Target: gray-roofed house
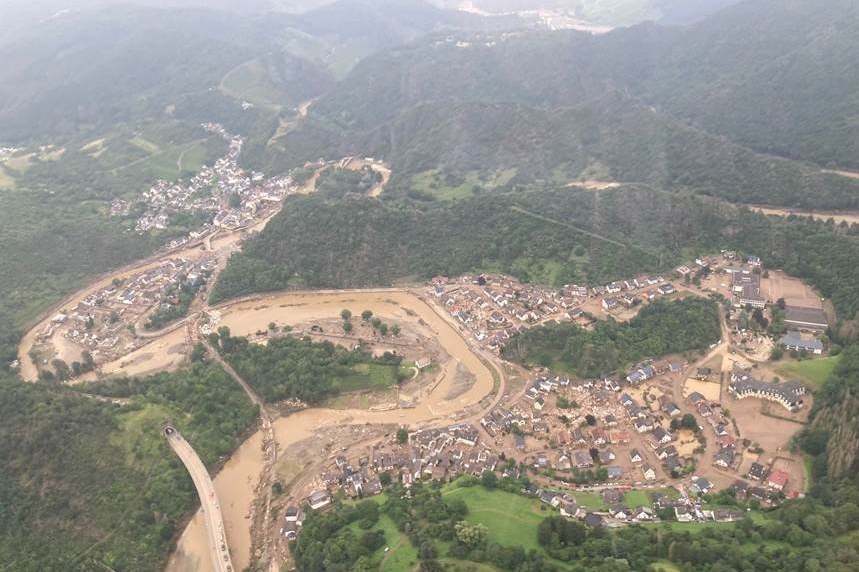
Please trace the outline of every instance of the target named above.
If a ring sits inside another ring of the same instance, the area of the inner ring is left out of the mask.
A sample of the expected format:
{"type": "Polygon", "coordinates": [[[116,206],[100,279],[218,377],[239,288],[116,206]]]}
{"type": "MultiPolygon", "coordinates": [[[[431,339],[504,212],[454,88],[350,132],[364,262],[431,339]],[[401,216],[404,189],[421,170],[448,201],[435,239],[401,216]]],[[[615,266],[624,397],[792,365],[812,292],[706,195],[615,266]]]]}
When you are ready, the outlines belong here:
{"type": "Polygon", "coordinates": [[[824,347],[823,343],[817,339],[805,339],[796,331],[790,331],[781,338],[779,343],[785,346],[786,350],[805,351],[817,355],[822,354],[824,347]]]}

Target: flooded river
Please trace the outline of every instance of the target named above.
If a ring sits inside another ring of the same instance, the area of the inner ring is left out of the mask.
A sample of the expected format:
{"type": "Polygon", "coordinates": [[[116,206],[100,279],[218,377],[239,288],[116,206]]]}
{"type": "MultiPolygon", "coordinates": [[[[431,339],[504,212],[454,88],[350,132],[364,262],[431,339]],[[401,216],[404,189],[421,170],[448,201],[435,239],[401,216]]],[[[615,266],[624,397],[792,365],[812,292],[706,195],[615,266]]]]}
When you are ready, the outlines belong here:
{"type": "MultiPolygon", "coordinates": [[[[248,302],[240,302],[221,308],[222,324],[229,327],[233,335],[246,335],[265,328],[272,320],[281,326],[337,317],[342,309],[349,308],[355,316],[368,309],[381,319],[410,324],[436,339],[451,359],[442,365],[443,371],[438,385],[413,408],[385,411],[309,409],[276,420],[274,424],[279,450],[283,449],[313,435],[318,429],[345,424],[401,423],[414,426],[434,421],[441,423],[452,419],[454,414],[477,403],[493,390],[493,377],[489,368],[472,350],[452,324],[438,314],[425,302],[410,292],[382,290],[332,293],[283,293],[248,302]],[[468,390],[452,399],[446,399],[456,379],[456,370],[460,364],[472,374],[475,380],[468,390]]],[[[250,512],[256,483],[263,466],[261,433],[257,433],[243,443],[214,479],[222,508],[234,565],[240,570],[250,563],[250,512]]],[[[167,568],[169,572],[195,572],[209,569],[207,539],[202,516],[198,513],[192,520],[181,537],[176,551],[167,568]]]]}

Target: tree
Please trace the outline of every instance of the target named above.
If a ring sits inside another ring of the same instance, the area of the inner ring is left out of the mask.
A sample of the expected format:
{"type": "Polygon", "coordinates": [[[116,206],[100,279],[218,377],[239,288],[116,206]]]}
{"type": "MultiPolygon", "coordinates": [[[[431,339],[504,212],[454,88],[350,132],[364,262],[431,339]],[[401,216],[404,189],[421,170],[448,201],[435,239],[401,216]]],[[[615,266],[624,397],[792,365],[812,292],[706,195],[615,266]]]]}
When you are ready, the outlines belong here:
{"type": "Polygon", "coordinates": [[[777,344],[773,346],[770,354],[770,358],[773,362],[779,360],[783,357],[785,349],[784,345],[780,344],[777,344]]]}
{"type": "Polygon", "coordinates": [[[383,323],[381,323],[379,327],[379,331],[382,336],[386,336],[388,332],[388,328],[387,324],[383,323]]]}
{"type": "Polygon", "coordinates": [[[351,321],[346,321],[342,322],[342,327],[345,333],[350,333],[353,329],[353,325],[351,321]]]}
{"type": "Polygon", "coordinates": [[[481,523],[471,524],[465,521],[460,521],[455,526],[455,531],[457,540],[466,546],[472,549],[481,546],[485,543],[488,536],[488,530],[486,526],[481,523]]]}
{"type": "Polygon", "coordinates": [[[276,323],[272,321],[268,325],[268,329],[273,332],[274,331],[278,328],[277,327],[276,323]]]}
{"type": "Polygon", "coordinates": [[[373,313],[371,310],[367,309],[362,312],[361,316],[363,321],[367,321],[371,319],[373,315],[373,313]]]}
{"type": "Polygon", "coordinates": [[[488,489],[492,489],[496,488],[498,482],[498,478],[495,472],[489,470],[485,470],[481,475],[481,483],[484,487],[488,489]]]}
{"type": "Polygon", "coordinates": [[[689,430],[698,431],[699,427],[697,420],[693,414],[689,413],[683,415],[680,423],[681,427],[689,430]]]}
{"type": "Polygon", "coordinates": [[[586,414],[585,419],[586,423],[590,426],[595,426],[597,422],[595,416],[591,414],[586,414]]]}
{"type": "Polygon", "coordinates": [[[393,324],[390,329],[391,333],[393,336],[397,336],[400,334],[401,330],[400,326],[396,324],[393,324]]]}
{"type": "Polygon", "coordinates": [[[350,320],[352,315],[351,311],[347,309],[343,309],[340,314],[342,319],[346,321],[350,320]]]}
{"type": "Polygon", "coordinates": [[[378,329],[381,325],[382,323],[380,319],[376,317],[375,317],[371,319],[371,324],[374,329],[378,329]]]}
{"type": "Polygon", "coordinates": [[[408,442],[409,435],[408,430],[404,427],[400,427],[396,433],[396,438],[398,443],[403,444],[408,442]]]}

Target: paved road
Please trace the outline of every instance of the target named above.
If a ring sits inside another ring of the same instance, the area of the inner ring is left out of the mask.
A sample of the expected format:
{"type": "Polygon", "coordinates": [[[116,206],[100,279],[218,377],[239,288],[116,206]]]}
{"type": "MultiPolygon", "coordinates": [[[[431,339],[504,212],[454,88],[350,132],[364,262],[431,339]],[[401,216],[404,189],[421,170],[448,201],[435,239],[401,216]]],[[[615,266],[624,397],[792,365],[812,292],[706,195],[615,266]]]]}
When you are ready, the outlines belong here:
{"type": "Polygon", "coordinates": [[[176,429],[168,425],[163,432],[173,450],[182,461],[191,476],[199,496],[209,540],[209,544],[214,572],[233,572],[233,568],[226,538],[220,505],[210,475],[195,451],[176,429]]]}

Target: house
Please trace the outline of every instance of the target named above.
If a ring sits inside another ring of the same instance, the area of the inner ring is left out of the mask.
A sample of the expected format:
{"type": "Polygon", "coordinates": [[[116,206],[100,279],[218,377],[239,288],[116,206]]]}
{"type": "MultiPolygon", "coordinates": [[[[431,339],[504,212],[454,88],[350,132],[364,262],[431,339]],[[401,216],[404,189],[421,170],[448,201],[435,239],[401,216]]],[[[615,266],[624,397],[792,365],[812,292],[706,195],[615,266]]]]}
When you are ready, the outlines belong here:
{"type": "Polygon", "coordinates": [[[329,494],[325,491],[314,491],[308,498],[308,503],[312,509],[317,510],[321,508],[330,504],[331,500],[329,494]]]}
{"type": "Polygon", "coordinates": [[[654,451],[658,459],[663,460],[673,457],[678,456],[678,451],[674,445],[669,445],[665,446],[659,447],[654,451]]]}
{"type": "Polygon", "coordinates": [[[663,295],[668,295],[673,294],[676,290],[672,283],[664,283],[657,287],[658,292],[663,295]]]}
{"type": "Polygon", "coordinates": [[[649,418],[643,417],[645,418],[637,418],[633,421],[633,425],[638,433],[645,433],[653,429],[653,425],[649,418]]]}
{"type": "Polygon", "coordinates": [[[789,477],[788,473],[779,469],[772,471],[767,479],[767,486],[771,489],[778,491],[783,491],[788,481],[789,477]]]}
{"type": "Polygon", "coordinates": [[[762,464],[757,462],[753,462],[749,469],[747,476],[750,480],[762,481],[766,475],[766,467],[762,464]]]}
{"type": "Polygon", "coordinates": [[[601,450],[598,452],[598,456],[600,463],[604,464],[608,464],[608,463],[616,458],[615,454],[610,450],[601,450]]]}
{"type": "Polygon", "coordinates": [[[674,506],[675,517],[678,522],[691,522],[694,520],[694,516],[688,507],[684,505],[674,506]]]}
{"type": "Polygon", "coordinates": [[[577,468],[588,468],[593,466],[593,460],[589,453],[584,451],[575,451],[574,454],[575,464],[577,468]]]}
{"type": "Polygon", "coordinates": [[[295,522],[286,522],[284,526],[281,531],[284,537],[288,540],[295,540],[297,537],[297,526],[295,522]]]}
{"type": "Polygon", "coordinates": [[[822,354],[824,347],[822,342],[817,339],[803,339],[799,333],[800,332],[792,331],[785,334],[779,341],[787,350],[802,351],[813,354],[818,355],[822,354]]]}
{"type": "Polygon", "coordinates": [[[655,469],[649,464],[642,465],[642,471],[643,475],[646,480],[655,480],[657,476],[655,469]]]}
{"type": "Polygon", "coordinates": [[[617,505],[621,503],[623,499],[623,492],[621,489],[613,488],[605,489],[601,492],[602,500],[609,506],[613,505],[617,505]]]}
{"type": "Polygon", "coordinates": [[[638,450],[639,449],[632,449],[629,453],[630,461],[634,463],[639,463],[643,462],[643,458],[641,454],[638,450]]]}
{"type": "Polygon", "coordinates": [[[608,310],[606,311],[613,309],[619,305],[619,300],[614,297],[607,297],[602,300],[601,306],[602,304],[603,309],[608,310]]]}
{"type": "Polygon", "coordinates": [[[714,456],[713,464],[723,469],[727,469],[733,465],[735,454],[735,449],[732,447],[726,447],[719,450],[714,456]]]}
{"type": "Polygon", "coordinates": [[[550,491],[544,490],[539,492],[538,497],[540,501],[545,504],[552,505],[555,501],[556,498],[559,498],[557,494],[550,491]]]}
{"type": "Polygon", "coordinates": [[[621,505],[617,505],[609,508],[609,513],[611,517],[617,520],[627,520],[631,515],[632,511],[621,505]]]}
{"type": "Polygon", "coordinates": [[[653,431],[654,441],[660,445],[664,445],[671,442],[673,438],[671,434],[667,431],[661,427],[656,427],[653,431]]]}
{"type": "Polygon", "coordinates": [[[746,498],[748,494],[749,488],[749,484],[745,481],[739,479],[730,484],[729,490],[732,490],[735,494],[737,499],[742,500],[746,498]]]}
{"type": "Polygon", "coordinates": [[[288,522],[297,522],[299,515],[299,509],[295,505],[286,507],[285,516],[285,520],[288,522]]]}
{"type": "Polygon", "coordinates": [[[578,507],[575,501],[569,501],[565,502],[562,502],[560,506],[560,514],[563,516],[573,518],[579,518],[583,517],[585,513],[584,509],[578,507]]]}
{"type": "Polygon", "coordinates": [[[584,522],[586,526],[593,528],[597,528],[601,527],[603,523],[603,519],[601,516],[594,513],[587,513],[584,518],[584,522]]]}
{"type": "Polygon", "coordinates": [[[715,486],[707,479],[702,477],[696,478],[698,479],[693,478],[693,482],[690,488],[694,492],[698,492],[702,494],[708,494],[715,486]]]}
{"type": "Polygon", "coordinates": [[[632,512],[632,518],[637,521],[650,522],[655,521],[656,516],[653,510],[648,507],[641,506],[635,508],[632,512]]]}
{"type": "Polygon", "coordinates": [[[744,519],[744,514],[741,510],[734,508],[718,508],[713,511],[713,519],[718,522],[735,522],[744,519]]]}
{"type": "Polygon", "coordinates": [[[682,371],[683,370],[685,366],[685,362],[677,361],[669,363],[669,371],[673,373],[677,373],[682,371]]]}
{"type": "Polygon", "coordinates": [[[614,480],[619,478],[623,475],[623,471],[621,467],[615,465],[607,466],[607,475],[609,479],[614,480]]]}
{"type": "Polygon", "coordinates": [[[750,255],[751,256],[747,256],[747,262],[750,266],[757,267],[761,267],[761,260],[758,256],[754,256],[750,255]]]}
{"type": "Polygon", "coordinates": [[[671,417],[675,417],[681,415],[681,410],[676,404],[671,401],[666,400],[663,404],[661,408],[662,411],[671,417]]]}
{"type": "Polygon", "coordinates": [[[825,313],[823,309],[793,306],[786,306],[784,321],[786,327],[790,329],[816,331],[825,331],[828,327],[828,321],[825,313]]]}

